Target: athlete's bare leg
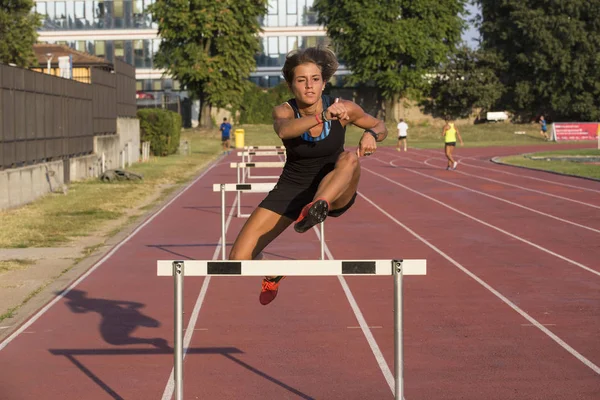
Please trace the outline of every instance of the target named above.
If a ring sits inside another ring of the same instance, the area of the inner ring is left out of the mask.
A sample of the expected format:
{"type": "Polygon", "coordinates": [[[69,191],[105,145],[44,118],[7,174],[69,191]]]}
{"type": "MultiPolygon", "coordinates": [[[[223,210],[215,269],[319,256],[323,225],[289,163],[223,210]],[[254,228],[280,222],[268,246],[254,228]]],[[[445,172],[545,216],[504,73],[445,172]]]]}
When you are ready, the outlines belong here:
{"type": "Polygon", "coordinates": [[[346,151],[340,155],[336,163],[334,170],[325,176],[319,186],[314,199],[322,198],[328,201],[330,205],[330,211],[341,208],[349,203],[357,189],[360,176],[360,164],[356,153],[346,151]]]}
{"type": "Polygon", "coordinates": [[[452,168],[454,164],[454,160],[452,154],[454,146],[446,145],[445,148],[445,153],[448,160],[448,167],[451,168],[452,168]]]}

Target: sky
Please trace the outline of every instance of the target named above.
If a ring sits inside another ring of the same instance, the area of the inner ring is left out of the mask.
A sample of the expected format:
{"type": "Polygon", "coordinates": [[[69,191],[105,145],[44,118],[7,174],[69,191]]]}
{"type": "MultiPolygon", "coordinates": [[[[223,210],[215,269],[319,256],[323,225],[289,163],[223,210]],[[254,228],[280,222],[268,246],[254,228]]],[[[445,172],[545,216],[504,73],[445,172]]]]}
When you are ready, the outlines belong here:
{"type": "MultiPolygon", "coordinates": [[[[477,39],[479,38],[479,34],[477,28],[476,30],[471,24],[468,29],[463,33],[463,38],[471,48],[477,48],[478,46],[477,39]]],[[[476,15],[480,13],[479,10],[479,6],[467,5],[467,10],[472,14],[467,18],[470,19],[476,15]]]]}

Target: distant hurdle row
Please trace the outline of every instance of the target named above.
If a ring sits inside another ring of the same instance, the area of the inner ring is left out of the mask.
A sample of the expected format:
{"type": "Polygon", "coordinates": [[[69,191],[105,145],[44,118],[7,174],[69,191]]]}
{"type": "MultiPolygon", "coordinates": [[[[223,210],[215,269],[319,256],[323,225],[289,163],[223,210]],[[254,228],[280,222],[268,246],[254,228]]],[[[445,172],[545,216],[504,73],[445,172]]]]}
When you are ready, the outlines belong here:
{"type": "MultiPolygon", "coordinates": [[[[213,192],[221,192],[221,221],[222,259],[226,260],[226,192],[232,192],[234,191],[238,193],[237,210],[237,217],[249,217],[250,214],[241,214],[241,192],[263,193],[271,191],[277,183],[271,182],[269,183],[246,183],[214,184],[213,187],[213,192]]],[[[321,258],[324,259],[325,255],[325,239],[324,221],[320,225],[321,258]]]]}
{"type": "Polygon", "coordinates": [[[183,284],[185,276],[341,276],[353,275],[364,276],[394,276],[394,282],[394,384],[394,399],[399,400],[404,400],[403,369],[403,294],[402,283],[404,275],[426,275],[426,260],[263,260],[241,261],[210,261],[192,260],[188,261],[166,260],[157,262],[157,276],[174,276],[174,391],[176,400],[183,400],[183,284]]]}

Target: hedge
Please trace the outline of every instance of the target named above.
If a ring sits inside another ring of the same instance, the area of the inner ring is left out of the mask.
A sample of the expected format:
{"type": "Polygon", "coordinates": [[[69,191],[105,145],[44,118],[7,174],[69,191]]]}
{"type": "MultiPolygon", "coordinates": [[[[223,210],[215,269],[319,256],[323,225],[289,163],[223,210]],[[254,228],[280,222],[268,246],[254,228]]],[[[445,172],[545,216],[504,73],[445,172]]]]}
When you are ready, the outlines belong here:
{"type": "Polygon", "coordinates": [[[159,108],[145,108],[137,111],[137,115],[140,120],[141,142],[150,141],[150,152],[156,156],[166,156],[177,152],[179,145],[182,122],[182,118],[178,113],[159,108]]]}

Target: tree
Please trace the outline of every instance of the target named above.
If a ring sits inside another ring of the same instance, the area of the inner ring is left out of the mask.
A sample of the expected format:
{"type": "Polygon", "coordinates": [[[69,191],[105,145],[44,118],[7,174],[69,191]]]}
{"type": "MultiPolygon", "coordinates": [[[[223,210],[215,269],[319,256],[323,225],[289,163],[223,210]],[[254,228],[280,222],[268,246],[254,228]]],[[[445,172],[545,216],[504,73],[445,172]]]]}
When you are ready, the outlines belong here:
{"type": "Polygon", "coordinates": [[[597,121],[600,117],[600,71],[598,67],[600,60],[600,24],[597,17],[600,13],[600,0],[557,0],[553,1],[531,0],[479,0],[482,10],[481,31],[483,48],[496,53],[504,62],[505,67],[496,72],[507,89],[501,101],[507,109],[527,120],[540,113],[549,114],[555,120],[570,120],[597,121]]]}
{"type": "Polygon", "coordinates": [[[500,63],[495,54],[486,52],[482,50],[473,50],[463,45],[458,52],[450,56],[447,62],[442,65],[432,79],[431,87],[428,99],[424,102],[426,109],[435,116],[444,117],[448,116],[453,119],[469,117],[475,108],[486,110],[491,110],[492,106],[499,100],[503,92],[503,87],[496,74],[496,69],[500,63]]]}
{"type": "Polygon", "coordinates": [[[385,1],[353,0],[315,0],[314,7],[319,14],[318,21],[325,25],[329,37],[333,40],[340,58],[352,73],[349,79],[350,84],[363,83],[379,88],[383,97],[395,103],[410,90],[423,90],[426,86],[425,75],[447,59],[460,41],[464,23],[459,14],[464,12],[465,0],[393,0],[385,1]]]}
{"type": "Polygon", "coordinates": [[[11,63],[21,67],[28,67],[32,65],[35,59],[33,49],[33,45],[37,39],[37,29],[40,25],[40,16],[32,11],[34,4],[33,0],[0,0],[0,61],[7,64],[11,63]]]}
{"type": "Polygon", "coordinates": [[[155,57],[155,65],[166,69],[168,73],[178,80],[191,95],[199,99],[201,103],[200,126],[212,126],[210,111],[211,106],[223,107],[239,104],[243,92],[250,83],[247,79],[251,71],[255,69],[254,55],[259,49],[258,33],[260,29],[258,18],[266,13],[267,0],[159,0],[149,9],[159,26],[159,34],[162,39],[159,50],[155,57]]]}

